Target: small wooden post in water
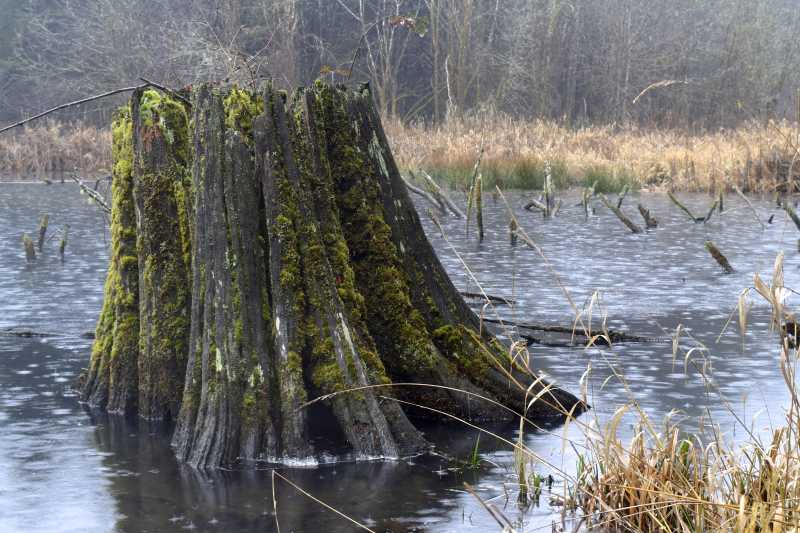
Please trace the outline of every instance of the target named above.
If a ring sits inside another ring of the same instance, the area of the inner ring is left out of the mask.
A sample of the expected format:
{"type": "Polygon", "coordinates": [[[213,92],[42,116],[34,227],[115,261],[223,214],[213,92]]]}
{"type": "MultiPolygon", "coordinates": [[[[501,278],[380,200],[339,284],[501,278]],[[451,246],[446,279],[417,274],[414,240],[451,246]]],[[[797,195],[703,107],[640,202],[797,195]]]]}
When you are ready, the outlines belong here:
{"type": "Polygon", "coordinates": [[[711,240],[705,242],[705,246],[706,248],[714,259],[723,269],[726,274],[730,274],[734,272],[733,268],[730,264],[728,260],[721,252],[711,240]]]}
{"type": "Polygon", "coordinates": [[[617,209],[621,209],[623,202],[627,195],[630,189],[630,188],[626,183],[621,191],[618,198],[617,205],[617,209]]]}
{"type": "Polygon", "coordinates": [[[518,229],[516,219],[512,217],[509,224],[509,228],[510,244],[512,247],[516,246],[518,237],[517,233],[518,229]]]}
{"type": "Polygon", "coordinates": [[[478,227],[479,237],[479,242],[483,242],[484,238],[483,211],[482,213],[482,177],[479,173],[476,179],[474,192],[475,196],[476,214],[476,222],[478,227]]]}
{"type": "Polygon", "coordinates": [[[22,239],[26,255],[26,259],[28,262],[32,262],[36,260],[36,253],[33,241],[27,234],[23,234],[22,239]]]}
{"type": "Polygon", "coordinates": [[[648,229],[657,228],[658,224],[657,220],[651,215],[649,210],[647,209],[640,203],[638,205],[638,209],[644,220],[646,224],[646,228],[648,229]]]}
{"type": "Polygon", "coordinates": [[[62,261],[64,260],[65,250],[67,243],[68,237],[69,225],[65,225],[63,231],[62,236],[59,247],[59,254],[62,261]]]}
{"type": "Polygon", "coordinates": [[[39,234],[37,247],[40,252],[42,251],[48,226],[49,220],[49,214],[44,214],[40,221],[39,230],[39,234]]]}
{"type": "Polygon", "coordinates": [[[595,191],[597,184],[596,180],[592,185],[592,186],[584,189],[582,195],[582,205],[584,209],[585,217],[588,220],[589,212],[589,206],[591,198],[595,195],[595,191]]]}

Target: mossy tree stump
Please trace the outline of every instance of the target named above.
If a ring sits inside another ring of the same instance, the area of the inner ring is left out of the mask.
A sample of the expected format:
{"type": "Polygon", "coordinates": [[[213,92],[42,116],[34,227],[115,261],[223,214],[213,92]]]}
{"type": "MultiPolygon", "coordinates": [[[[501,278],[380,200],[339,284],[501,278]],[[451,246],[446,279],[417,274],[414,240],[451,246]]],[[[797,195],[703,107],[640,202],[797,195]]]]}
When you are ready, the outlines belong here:
{"type": "MultiPolygon", "coordinates": [[[[100,406],[131,412],[138,398],[138,414],[149,418],[175,416],[176,395],[182,394],[173,443],[179,458],[199,467],[213,467],[241,460],[301,458],[314,453],[308,439],[312,423],[304,403],[325,394],[324,403],[356,456],[396,457],[426,449],[427,444],[394,398],[471,419],[502,419],[509,413],[454,388],[492,398],[517,411],[524,410],[524,390],[512,382],[528,383],[498,341],[486,333],[450,281],[426,237],[394,161],[367,89],[355,91],[319,84],[288,96],[269,87],[257,92],[201,86],[193,90],[191,132],[181,103],[164,96],[135,93],[125,128],[115,127],[115,153],[113,233],[115,237],[104,309],[100,317],[85,397],[100,406]],[[138,347],[132,348],[124,328],[116,328],[118,289],[123,257],[130,257],[135,247],[139,283],[138,298],[126,298],[125,317],[140,320],[138,347]],[[118,364],[112,353],[117,342],[126,347],[127,404],[111,403],[107,398],[116,385],[108,369],[118,364]],[[133,230],[137,239],[122,251],[117,244],[133,230]],[[388,387],[393,383],[424,383],[442,387],[406,386],[388,387]],[[131,224],[130,205],[135,205],[135,224],[131,224]]],[[[574,396],[554,388],[528,409],[529,416],[555,416],[557,403],[568,410],[579,403],[574,396]]]]}

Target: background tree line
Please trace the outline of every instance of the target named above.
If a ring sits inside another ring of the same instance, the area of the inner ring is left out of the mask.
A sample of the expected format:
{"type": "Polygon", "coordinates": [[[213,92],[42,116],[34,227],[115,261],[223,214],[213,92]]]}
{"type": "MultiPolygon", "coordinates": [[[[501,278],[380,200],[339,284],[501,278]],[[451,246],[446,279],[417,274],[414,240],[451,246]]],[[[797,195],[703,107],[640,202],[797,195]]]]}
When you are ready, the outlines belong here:
{"type": "MultiPolygon", "coordinates": [[[[345,81],[356,48],[361,48],[350,80],[370,80],[381,111],[404,120],[442,121],[449,115],[486,109],[520,116],[556,119],[570,124],[613,123],[698,128],[729,126],[748,118],[795,117],[800,83],[799,47],[800,10],[794,0],[77,0],[0,0],[0,119],[8,121],[68,100],[135,83],[142,76],[177,88],[202,79],[251,83],[268,77],[285,86],[309,84],[318,78],[345,81]]],[[[99,123],[107,121],[111,101],[80,111],[80,117],[99,123]]]]}

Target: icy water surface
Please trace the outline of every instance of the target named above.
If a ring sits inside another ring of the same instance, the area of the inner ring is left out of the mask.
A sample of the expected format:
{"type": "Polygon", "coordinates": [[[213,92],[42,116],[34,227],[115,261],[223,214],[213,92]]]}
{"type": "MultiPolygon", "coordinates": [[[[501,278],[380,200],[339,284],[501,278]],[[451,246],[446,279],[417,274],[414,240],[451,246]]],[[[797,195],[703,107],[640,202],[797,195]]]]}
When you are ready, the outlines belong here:
{"type": "MultiPolygon", "coordinates": [[[[100,308],[107,258],[107,236],[101,214],[70,185],[1,184],[0,189],[0,329],[12,327],[51,333],[49,337],[27,338],[0,336],[0,532],[73,532],[275,531],[270,469],[201,473],[175,463],[163,428],[88,413],[68,387],[88,359],[91,341],[83,335],[92,330],[100,308]],[[49,212],[52,232],[65,223],[72,228],[65,262],[58,260],[56,238],[33,266],[26,265],[20,240],[21,232],[35,233],[40,214],[49,212]]],[[[667,337],[681,323],[692,335],[683,342],[685,349],[704,342],[710,353],[695,364],[713,369],[711,386],[699,379],[696,367],[673,359],[671,343],[621,344],[609,350],[532,346],[533,363],[565,388],[578,392],[580,377],[591,362],[588,386],[595,409],[587,416],[603,418],[632,398],[614,379],[602,386],[612,367],[626,376],[630,393],[657,421],[672,410],[688,429],[703,429],[711,417],[733,440],[743,436],[718,396],[722,392],[739,415],[761,429],[780,420],[785,394],[778,368],[774,335],[768,334],[766,308],[756,300],[747,337],[743,342],[735,324],[716,342],[741,289],[751,284],[754,271],[769,279],[776,253],[786,252],[786,285],[800,287],[798,231],[769,201],[754,201],[763,220],[775,212],[775,222],[762,231],[742,202],[727,198],[726,213],[705,225],[692,223],[661,194],[640,196],[660,222],[659,229],[634,236],[601,206],[587,221],[571,199],[558,217],[549,221],[520,209],[525,195],[513,194],[509,198],[529,236],[538,243],[576,305],[582,308],[596,290],[601,292],[602,306],[593,310],[594,325],[605,311],[610,327],[652,337],[667,337]],[[738,271],[724,277],[702,246],[711,237],[738,271]]],[[[280,468],[281,473],[323,500],[377,531],[496,531],[495,523],[463,488],[465,480],[500,508],[523,531],[549,530],[560,514],[545,504],[521,511],[516,504],[509,449],[485,436],[479,441],[483,465],[478,471],[454,471],[444,458],[426,457],[407,462],[339,463],[303,468],[280,468]]],[[[476,292],[475,277],[488,293],[515,299],[514,308],[496,308],[503,318],[552,325],[570,325],[575,314],[542,257],[521,245],[511,249],[507,236],[508,218],[502,203],[486,197],[487,238],[481,246],[465,234],[463,222],[440,215],[446,240],[425,214],[421,216],[427,232],[459,289],[476,292]]],[[[281,532],[353,531],[355,527],[279,482],[276,488],[281,532]]],[[[477,434],[454,424],[423,428],[445,454],[468,458],[477,434]]],[[[569,447],[564,455],[561,438],[544,433],[526,435],[527,444],[555,468],[573,471],[576,457],[569,447]]],[[[709,202],[707,196],[684,196],[689,206],[704,214],[709,202]]],[[[555,471],[542,463],[536,470],[545,475],[555,471]]],[[[627,199],[625,208],[633,215],[635,198],[627,199]]],[[[513,438],[513,428],[492,428],[513,438]]],[[[620,429],[629,435],[630,423],[620,429]]]]}

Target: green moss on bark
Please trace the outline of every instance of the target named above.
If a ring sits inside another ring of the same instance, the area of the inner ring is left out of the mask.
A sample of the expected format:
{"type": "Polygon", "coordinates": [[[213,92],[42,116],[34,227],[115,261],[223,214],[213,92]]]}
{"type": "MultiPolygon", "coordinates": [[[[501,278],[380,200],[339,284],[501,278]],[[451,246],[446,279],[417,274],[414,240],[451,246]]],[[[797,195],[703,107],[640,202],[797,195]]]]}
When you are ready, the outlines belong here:
{"type": "Polygon", "coordinates": [[[83,395],[86,400],[110,411],[131,413],[136,407],[139,314],[138,301],[138,267],[135,210],[133,198],[133,152],[131,110],[126,107],[117,112],[112,123],[112,152],[114,164],[112,173],[111,257],[105,286],[104,303],[97,326],[90,364],[90,372],[83,395]]]}
{"type": "Polygon", "coordinates": [[[139,386],[139,415],[149,418],[171,418],[178,415],[188,348],[190,296],[188,278],[191,235],[188,204],[188,165],[191,159],[187,113],[183,103],[153,90],[146,90],[141,95],[137,106],[133,108],[137,134],[134,158],[134,195],[137,205],[138,253],[140,293],[139,386]]]}

